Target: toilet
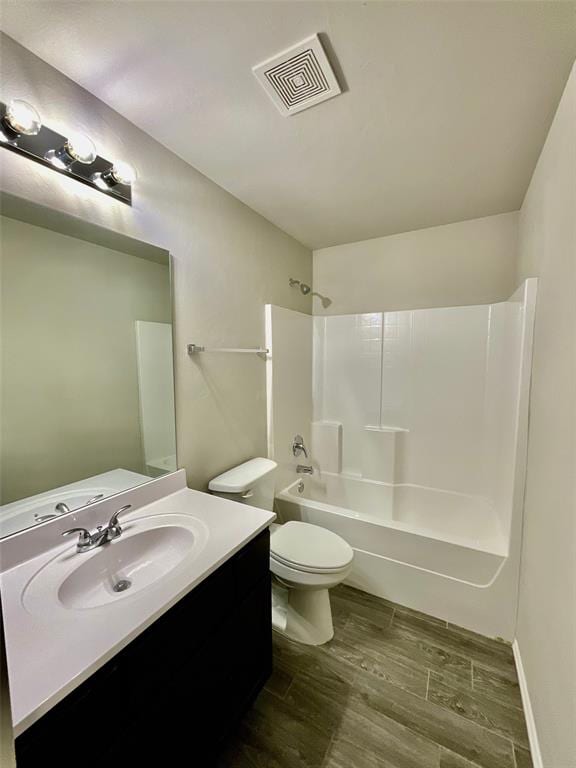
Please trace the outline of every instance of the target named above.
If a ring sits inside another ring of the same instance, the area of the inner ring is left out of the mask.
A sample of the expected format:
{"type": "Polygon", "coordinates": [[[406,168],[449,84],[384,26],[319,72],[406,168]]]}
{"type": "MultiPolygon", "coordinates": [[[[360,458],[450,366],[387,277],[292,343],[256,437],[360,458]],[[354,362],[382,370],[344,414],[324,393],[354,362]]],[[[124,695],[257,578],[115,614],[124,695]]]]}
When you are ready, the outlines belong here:
{"type": "MultiPolygon", "coordinates": [[[[336,534],[322,527],[298,521],[291,521],[281,525],[271,525],[270,566],[273,577],[273,629],[296,641],[309,645],[320,645],[329,641],[334,636],[329,590],[344,580],[352,568],[353,550],[347,542],[336,534]]],[[[272,510],[274,499],[274,477],[277,466],[275,462],[264,458],[255,458],[229,470],[210,481],[208,490],[213,494],[239,502],[272,510]]]]}

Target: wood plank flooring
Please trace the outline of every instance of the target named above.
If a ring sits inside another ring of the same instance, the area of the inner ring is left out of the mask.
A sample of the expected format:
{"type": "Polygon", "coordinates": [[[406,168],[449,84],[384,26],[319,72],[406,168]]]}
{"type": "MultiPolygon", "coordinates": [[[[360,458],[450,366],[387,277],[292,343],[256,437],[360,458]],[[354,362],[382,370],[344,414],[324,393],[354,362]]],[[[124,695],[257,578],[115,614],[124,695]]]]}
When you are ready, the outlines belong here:
{"type": "Polygon", "coordinates": [[[484,637],[431,617],[341,585],[331,592],[336,637],[319,649],[300,645],[274,634],[275,671],[221,757],[219,768],[532,768],[525,722],[512,651],[507,644],[484,637]]]}

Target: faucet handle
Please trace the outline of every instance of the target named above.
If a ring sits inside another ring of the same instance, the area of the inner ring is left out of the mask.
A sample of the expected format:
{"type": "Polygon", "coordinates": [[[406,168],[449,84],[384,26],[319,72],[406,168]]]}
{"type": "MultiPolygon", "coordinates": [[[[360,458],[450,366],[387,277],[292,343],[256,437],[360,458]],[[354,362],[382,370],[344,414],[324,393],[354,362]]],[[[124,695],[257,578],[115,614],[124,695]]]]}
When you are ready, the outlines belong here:
{"type": "Polygon", "coordinates": [[[294,437],[292,445],[292,451],[294,456],[297,457],[304,453],[305,458],[308,458],[308,454],[304,444],[304,440],[302,436],[298,434],[294,437]]]}
{"type": "Polygon", "coordinates": [[[84,506],[86,506],[90,505],[103,498],[105,494],[101,493],[94,496],[87,501],[84,506]]]}
{"type": "Polygon", "coordinates": [[[132,504],[127,504],[115,512],[110,519],[108,526],[108,538],[115,538],[122,533],[122,529],[118,521],[118,516],[124,512],[132,508],[132,504]]]}
{"type": "Polygon", "coordinates": [[[74,533],[79,533],[78,548],[85,547],[92,543],[92,538],[90,533],[87,529],[80,527],[74,527],[63,532],[61,535],[65,537],[74,533]]]}

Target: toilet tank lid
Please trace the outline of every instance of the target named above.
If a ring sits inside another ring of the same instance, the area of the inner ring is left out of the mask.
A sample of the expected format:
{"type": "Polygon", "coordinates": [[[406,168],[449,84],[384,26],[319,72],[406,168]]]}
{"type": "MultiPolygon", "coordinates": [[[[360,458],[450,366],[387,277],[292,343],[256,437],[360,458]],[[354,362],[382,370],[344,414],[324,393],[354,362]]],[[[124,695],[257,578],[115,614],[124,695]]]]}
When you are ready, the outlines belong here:
{"type": "Polygon", "coordinates": [[[226,493],[244,493],[254,486],[254,484],[276,469],[277,465],[274,461],[264,458],[254,458],[223,473],[210,481],[208,486],[210,491],[226,493]]]}

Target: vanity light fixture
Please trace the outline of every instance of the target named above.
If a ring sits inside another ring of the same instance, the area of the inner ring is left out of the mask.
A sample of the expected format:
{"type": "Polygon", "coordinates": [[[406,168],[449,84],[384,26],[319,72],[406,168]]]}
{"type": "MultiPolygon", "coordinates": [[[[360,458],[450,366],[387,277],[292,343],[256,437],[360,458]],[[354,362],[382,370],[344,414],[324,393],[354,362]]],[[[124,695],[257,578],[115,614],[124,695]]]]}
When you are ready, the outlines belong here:
{"type": "Polygon", "coordinates": [[[62,169],[67,169],[75,162],[77,162],[88,165],[93,163],[97,156],[96,147],[90,138],[84,134],[80,133],[76,133],[71,135],[59,149],[49,149],[44,158],[57,168],[62,169]]]}
{"type": "Polygon", "coordinates": [[[0,102],[0,146],[43,165],[48,168],[81,182],[131,206],[132,186],[136,178],[136,172],[128,163],[120,161],[112,162],[98,155],[97,150],[91,138],[83,133],[60,134],[43,124],[35,107],[22,99],[14,99],[7,104],[0,102]]]}
{"type": "Polygon", "coordinates": [[[6,140],[12,140],[22,135],[30,136],[34,136],[38,134],[42,126],[41,119],[36,109],[30,104],[23,100],[15,99],[10,102],[2,119],[2,126],[4,135],[6,140]]]}

